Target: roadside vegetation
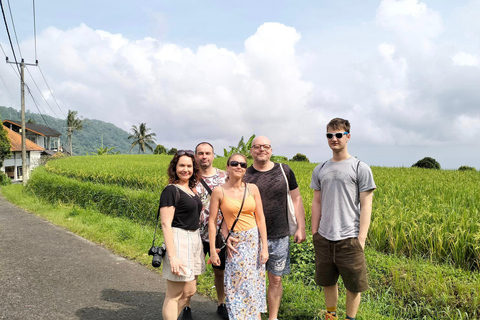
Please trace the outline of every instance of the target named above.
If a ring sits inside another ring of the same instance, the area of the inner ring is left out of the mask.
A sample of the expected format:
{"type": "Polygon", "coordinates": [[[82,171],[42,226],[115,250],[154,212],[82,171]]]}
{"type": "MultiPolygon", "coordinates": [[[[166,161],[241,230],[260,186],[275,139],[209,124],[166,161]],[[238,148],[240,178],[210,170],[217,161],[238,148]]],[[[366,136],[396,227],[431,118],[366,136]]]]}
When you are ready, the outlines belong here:
{"type": "MultiPolygon", "coordinates": [[[[480,267],[479,222],[480,194],[476,191],[480,182],[480,172],[471,170],[461,171],[430,170],[419,168],[394,168],[372,167],[378,188],[375,192],[371,226],[366,251],[370,288],[364,296],[357,319],[480,319],[480,267]]],[[[113,157],[71,157],[52,161],[34,171],[26,189],[19,185],[4,186],[0,191],[7,199],[49,220],[142,264],[149,265],[151,261],[146,252],[150,246],[160,192],[167,183],[166,171],[171,155],[118,155],[113,157]]],[[[322,290],[314,284],[314,259],[311,235],[302,245],[292,244],[292,274],[286,278],[280,317],[286,319],[323,319],[325,306],[322,290]]],[[[309,188],[311,173],[316,164],[294,161],[288,163],[295,171],[304,202],[307,218],[307,234],[309,234],[313,191],[309,188]]],[[[199,292],[214,296],[212,271],[208,266],[206,275],[200,277],[199,292]]],[[[224,169],[226,159],[216,158],[213,165],[224,169]]],[[[345,310],[342,298],[338,310],[345,310]]]]}

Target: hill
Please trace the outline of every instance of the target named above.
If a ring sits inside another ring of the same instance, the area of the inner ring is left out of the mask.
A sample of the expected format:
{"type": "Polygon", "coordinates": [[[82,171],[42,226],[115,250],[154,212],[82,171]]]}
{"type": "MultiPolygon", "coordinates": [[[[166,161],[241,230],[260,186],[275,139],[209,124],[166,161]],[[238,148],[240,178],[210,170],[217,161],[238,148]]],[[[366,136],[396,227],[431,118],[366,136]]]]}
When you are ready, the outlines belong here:
{"type": "MultiPolygon", "coordinates": [[[[114,151],[118,151],[123,154],[129,153],[131,140],[128,140],[129,133],[117,127],[113,124],[93,119],[83,119],[84,123],[83,130],[75,131],[72,136],[73,152],[78,155],[83,155],[94,152],[102,146],[102,137],[103,139],[103,147],[115,147],[114,151]]],[[[25,116],[27,121],[31,120],[38,124],[46,125],[62,133],[61,140],[61,144],[68,148],[68,137],[66,129],[66,120],[56,118],[46,115],[41,116],[40,114],[34,113],[27,110],[25,116]]],[[[3,120],[10,119],[8,120],[21,121],[21,111],[8,107],[0,106],[0,115],[3,120]]],[[[137,152],[135,148],[132,152],[137,152]]]]}

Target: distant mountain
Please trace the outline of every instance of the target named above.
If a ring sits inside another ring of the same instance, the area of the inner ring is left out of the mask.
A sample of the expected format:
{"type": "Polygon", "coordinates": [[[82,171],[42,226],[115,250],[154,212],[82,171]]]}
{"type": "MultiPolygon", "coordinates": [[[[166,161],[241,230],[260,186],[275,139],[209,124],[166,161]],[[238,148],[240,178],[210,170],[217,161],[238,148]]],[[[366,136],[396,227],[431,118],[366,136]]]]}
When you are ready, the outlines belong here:
{"type": "MultiPolygon", "coordinates": [[[[114,151],[118,151],[121,153],[129,153],[130,147],[132,140],[128,140],[129,133],[117,127],[113,124],[93,119],[83,119],[83,129],[73,133],[72,138],[73,152],[78,155],[83,155],[94,152],[102,146],[102,137],[103,139],[103,147],[115,147],[114,151]]],[[[45,125],[50,127],[62,133],[61,140],[61,144],[68,148],[68,137],[66,129],[66,119],[58,119],[44,114],[43,117],[39,114],[26,111],[25,117],[27,121],[31,120],[38,124],[45,125]]],[[[21,121],[21,111],[12,108],[0,106],[0,113],[2,120],[7,120],[21,121]]],[[[138,153],[138,147],[132,150],[132,153],[138,153]]]]}

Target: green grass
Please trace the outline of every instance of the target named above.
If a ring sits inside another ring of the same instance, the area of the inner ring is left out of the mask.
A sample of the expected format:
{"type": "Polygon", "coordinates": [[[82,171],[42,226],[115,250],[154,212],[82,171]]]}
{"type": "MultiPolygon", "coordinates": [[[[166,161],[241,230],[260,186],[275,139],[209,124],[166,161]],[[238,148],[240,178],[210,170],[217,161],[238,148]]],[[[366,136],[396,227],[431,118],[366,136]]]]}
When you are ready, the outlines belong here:
{"type": "MultiPolygon", "coordinates": [[[[60,201],[53,204],[35,196],[24,190],[23,186],[18,184],[0,188],[1,194],[8,200],[16,205],[68,230],[105,247],[118,254],[146,265],[151,264],[151,258],[147,254],[148,249],[151,245],[154,228],[153,223],[150,225],[143,225],[135,223],[131,220],[123,217],[114,217],[103,214],[94,208],[84,208],[71,204],[60,202],[60,201]]],[[[161,235],[157,242],[162,243],[161,235]]]]}
{"type": "MultiPolygon", "coordinates": [[[[480,225],[478,218],[480,195],[476,190],[480,184],[480,173],[408,168],[388,168],[372,167],[378,189],[375,191],[371,224],[366,253],[371,289],[364,293],[358,319],[478,319],[480,307],[480,277],[478,272],[480,257],[480,225]]],[[[152,221],[155,215],[160,191],[166,183],[166,169],[172,156],[137,156],[75,157],[49,162],[46,168],[39,168],[33,174],[28,189],[49,202],[40,201],[23,192],[19,185],[3,187],[0,191],[13,202],[19,203],[30,197],[32,209],[47,219],[106,247],[117,253],[148,265],[151,261],[146,252],[150,245],[153,232],[152,221]]],[[[311,236],[305,244],[292,246],[292,274],[286,278],[280,318],[291,319],[324,319],[324,306],[323,293],[313,282],[314,266],[311,236]]],[[[304,203],[307,217],[307,231],[310,230],[310,213],[313,191],[309,188],[312,170],[317,164],[287,162],[295,172],[304,203]]],[[[198,291],[213,297],[214,292],[211,268],[207,267],[207,274],[199,278],[198,291]]],[[[225,159],[214,160],[214,166],[225,168],[225,159]]],[[[340,293],[339,310],[344,310],[344,291],[340,293]]]]}

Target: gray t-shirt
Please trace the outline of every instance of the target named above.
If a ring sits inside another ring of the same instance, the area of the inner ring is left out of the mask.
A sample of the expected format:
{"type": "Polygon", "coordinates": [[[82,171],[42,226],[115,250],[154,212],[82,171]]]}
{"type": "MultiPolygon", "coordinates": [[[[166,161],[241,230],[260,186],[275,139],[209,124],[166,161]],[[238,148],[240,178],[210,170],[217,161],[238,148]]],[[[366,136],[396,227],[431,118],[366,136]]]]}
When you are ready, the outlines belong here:
{"type": "Polygon", "coordinates": [[[360,207],[359,192],[363,192],[375,189],[376,187],[370,167],[366,164],[353,157],[339,162],[334,162],[331,160],[317,166],[312,173],[311,188],[315,190],[321,191],[321,217],[318,232],[325,238],[332,241],[336,241],[354,237],[358,237],[360,225],[360,207]]]}

